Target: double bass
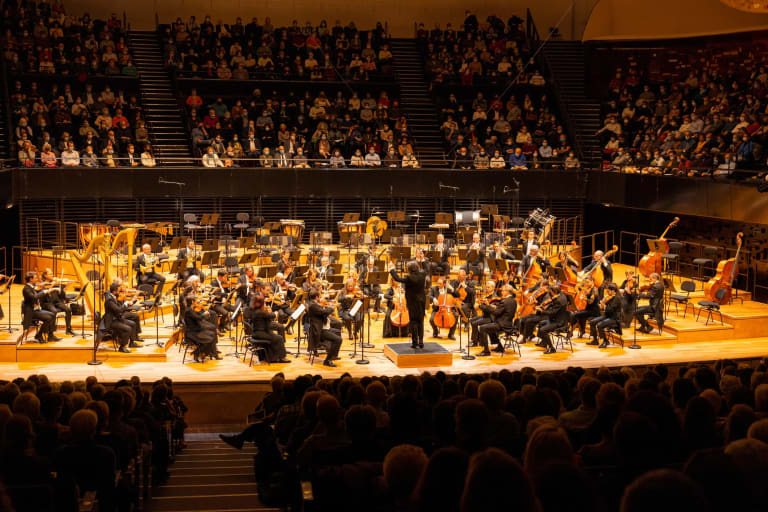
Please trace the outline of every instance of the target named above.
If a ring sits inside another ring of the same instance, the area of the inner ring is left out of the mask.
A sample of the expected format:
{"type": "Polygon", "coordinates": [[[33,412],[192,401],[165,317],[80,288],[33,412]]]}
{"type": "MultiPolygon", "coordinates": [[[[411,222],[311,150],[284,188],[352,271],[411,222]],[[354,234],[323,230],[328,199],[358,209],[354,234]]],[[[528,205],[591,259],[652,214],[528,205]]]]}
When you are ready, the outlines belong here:
{"type": "MultiPolygon", "coordinates": [[[[579,276],[582,280],[583,279],[588,276],[592,276],[593,280],[595,286],[599,288],[601,287],[604,281],[604,276],[602,268],[602,263],[597,263],[590,271],[579,276]]],[[[609,257],[618,251],[618,245],[613,245],[611,250],[603,254],[603,260],[609,257]]]]}
{"type": "Polygon", "coordinates": [[[737,233],[737,250],[734,258],[725,259],[719,262],[716,270],[716,275],[707,282],[704,288],[706,296],[712,301],[722,304],[730,302],[733,282],[738,272],[738,262],[742,246],[743,232],[737,233]],[[725,293],[721,301],[717,301],[716,294],[719,289],[725,289],[725,293]]]}
{"type": "MultiPolygon", "coordinates": [[[[651,250],[650,252],[642,257],[638,265],[639,271],[643,276],[648,277],[652,273],[661,274],[663,269],[662,266],[662,257],[663,253],[651,250]]],[[[675,217],[673,221],[668,226],[657,240],[648,241],[650,248],[652,242],[664,242],[664,245],[668,247],[665,238],[665,236],[669,230],[677,225],[680,221],[679,217],[675,217]]]]}

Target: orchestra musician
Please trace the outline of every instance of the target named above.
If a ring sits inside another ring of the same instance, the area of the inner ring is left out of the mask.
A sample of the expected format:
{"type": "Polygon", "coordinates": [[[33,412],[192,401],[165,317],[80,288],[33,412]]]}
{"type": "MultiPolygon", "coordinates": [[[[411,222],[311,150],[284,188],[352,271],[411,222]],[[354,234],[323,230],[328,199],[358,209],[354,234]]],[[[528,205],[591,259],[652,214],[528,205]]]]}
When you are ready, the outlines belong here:
{"type": "Polygon", "coordinates": [[[186,259],[183,270],[181,267],[179,276],[182,281],[186,281],[191,275],[200,275],[200,271],[197,267],[198,256],[194,239],[188,237],[185,247],[180,249],[177,253],[177,260],[181,261],[186,259]]]}
{"type": "MultiPolygon", "coordinates": [[[[271,284],[273,299],[271,307],[276,314],[280,323],[284,323],[289,320],[294,311],[291,306],[296,296],[295,286],[291,284],[282,273],[278,272],[271,284]]],[[[288,327],[292,326],[293,322],[292,320],[288,327]]]]}
{"type": "Polygon", "coordinates": [[[604,283],[612,282],[613,275],[612,266],[609,260],[604,255],[603,251],[598,250],[593,253],[593,261],[582,270],[581,275],[588,275],[599,265],[601,265],[604,277],[604,283]]]}
{"type": "MultiPolygon", "coordinates": [[[[445,279],[441,277],[438,280],[436,285],[431,287],[428,295],[432,308],[431,314],[429,320],[433,332],[432,336],[435,338],[440,338],[440,330],[434,320],[435,316],[439,310],[438,304],[441,296],[446,294],[456,298],[460,297],[458,291],[446,284],[445,279]]],[[[454,324],[449,328],[448,339],[455,340],[455,336],[454,335],[458,322],[454,322],[454,324]]]]}
{"type": "Polygon", "coordinates": [[[402,296],[404,300],[404,291],[399,282],[393,281],[391,286],[384,295],[386,307],[386,312],[383,324],[383,330],[382,337],[386,338],[395,337],[402,337],[407,335],[407,326],[401,326],[403,327],[393,325],[391,316],[395,307],[396,298],[402,296]]]}
{"type": "Polygon", "coordinates": [[[282,273],[289,282],[293,282],[294,276],[293,270],[294,266],[290,258],[290,250],[284,249],[281,253],[281,258],[276,265],[276,269],[278,273],[282,273]]]}
{"type": "Polygon", "coordinates": [[[400,277],[395,271],[394,264],[390,264],[390,274],[393,280],[400,282],[404,285],[406,301],[409,315],[409,330],[411,334],[412,340],[411,348],[423,348],[423,327],[426,303],[425,286],[427,274],[420,268],[417,262],[413,261],[408,263],[407,268],[409,274],[404,277],[400,277]]]}
{"type": "Polygon", "coordinates": [[[439,233],[436,238],[436,243],[431,248],[432,251],[440,252],[440,257],[439,261],[433,261],[431,264],[431,273],[437,274],[448,275],[450,272],[450,264],[449,260],[450,254],[450,248],[443,234],[439,233]]]}
{"type": "Polygon", "coordinates": [[[284,334],[273,332],[276,316],[269,307],[265,305],[264,297],[260,295],[255,295],[251,307],[252,311],[250,321],[252,330],[251,337],[258,340],[265,340],[270,342],[266,349],[268,362],[287,363],[291,362],[286,358],[285,339],[284,334]]]}
{"type": "Polygon", "coordinates": [[[137,256],[134,266],[137,273],[137,282],[140,284],[150,284],[155,287],[154,294],[156,297],[160,295],[166,278],[154,270],[158,263],[157,256],[151,252],[152,249],[150,244],[144,244],[142,247],[142,253],[137,256]]]}
{"type": "Polygon", "coordinates": [[[327,257],[328,265],[336,264],[335,257],[331,253],[330,248],[324,247],[321,252],[319,256],[316,260],[316,266],[319,268],[322,264],[322,259],[327,257]]]}
{"type": "Polygon", "coordinates": [[[193,352],[194,362],[200,362],[207,356],[212,359],[222,360],[222,358],[217,349],[218,335],[217,328],[215,320],[209,311],[204,311],[204,305],[197,294],[193,292],[187,296],[184,316],[185,328],[185,337],[196,347],[193,352]]]}
{"type": "Polygon", "coordinates": [[[122,320],[129,322],[133,325],[133,329],[130,335],[130,342],[129,346],[132,348],[137,348],[143,346],[139,343],[145,341],[139,337],[141,330],[141,319],[138,313],[133,310],[133,306],[138,299],[134,299],[128,302],[128,291],[125,287],[122,279],[118,278],[115,280],[121,287],[121,293],[116,296],[118,304],[124,308],[124,311],[122,315],[122,320]]]}
{"type": "Polygon", "coordinates": [[[357,341],[358,337],[361,333],[363,318],[363,307],[359,308],[354,316],[350,313],[356,302],[363,299],[363,295],[362,291],[357,285],[354,279],[350,278],[346,280],[344,287],[338,295],[338,314],[341,319],[343,324],[347,329],[349,334],[349,338],[357,341]]]}
{"type": "MultiPolygon", "coordinates": [[[[539,310],[524,316],[519,319],[519,324],[520,335],[518,339],[518,344],[524,344],[533,339],[534,332],[538,324],[547,319],[539,310]]],[[[541,280],[525,292],[529,295],[533,294],[534,299],[537,306],[541,305],[550,298],[550,288],[557,283],[554,279],[551,283],[547,274],[543,274],[541,280]]],[[[530,300],[525,298],[522,300],[530,300]]]]}
{"type": "Polygon", "coordinates": [[[481,326],[492,322],[491,314],[493,310],[491,307],[491,302],[498,298],[497,291],[497,285],[490,279],[485,282],[485,287],[483,296],[478,298],[479,304],[478,308],[481,314],[476,315],[470,319],[471,332],[470,336],[471,346],[477,346],[479,343],[479,329],[481,326]]]}
{"type": "Polygon", "coordinates": [[[638,293],[637,279],[634,270],[629,269],[626,273],[624,281],[620,285],[619,290],[623,305],[622,324],[621,324],[623,328],[629,328],[632,321],[638,293]]]}
{"type": "Polygon", "coordinates": [[[517,304],[511,286],[507,285],[501,289],[501,300],[495,305],[489,307],[488,312],[492,321],[483,325],[479,326],[479,341],[483,348],[481,352],[476,355],[481,356],[490,356],[489,343],[489,338],[497,346],[492,349],[496,352],[504,353],[504,348],[499,336],[499,332],[505,330],[511,330],[514,326],[514,320],[517,308],[517,304]]]}
{"type": "Polygon", "coordinates": [[[523,258],[518,268],[518,275],[522,277],[526,275],[531,264],[535,261],[539,266],[542,272],[547,272],[551,265],[548,259],[544,258],[539,255],[539,245],[533,245],[529,247],[528,251],[523,258]]]}
{"type": "Polygon", "coordinates": [[[530,253],[530,249],[535,246],[538,250],[539,244],[536,232],[532,229],[528,229],[526,232],[525,239],[522,243],[522,252],[525,256],[530,253]]]}
{"type": "Polygon", "coordinates": [[[603,312],[600,316],[590,319],[590,329],[592,336],[592,340],[586,344],[591,345],[596,345],[600,348],[607,348],[608,344],[606,332],[607,329],[614,329],[620,336],[622,332],[621,320],[623,314],[622,309],[622,302],[618,288],[615,283],[609,283],[606,287],[604,296],[601,302],[603,308],[603,312]],[[598,346],[598,335],[602,341],[598,346]]]}
{"type": "Polygon", "coordinates": [[[375,264],[374,258],[369,256],[366,260],[366,265],[361,269],[358,281],[365,295],[371,298],[375,312],[380,313],[381,291],[381,286],[378,284],[372,284],[367,282],[370,272],[379,272],[379,268],[375,264]]]}
{"type": "Polygon", "coordinates": [[[65,313],[66,335],[76,335],[72,329],[72,313],[70,308],[66,302],[66,295],[62,286],[55,284],[55,280],[52,271],[46,267],[42,274],[42,282],[48,283],[50,287],[47,294],[42,297],[40,305],[42,309],[49,311],[55,315],[60,312],[65,313]]]}
{"type": "Polygon", "coordinates": [[[38,320],[43,324],[36,334],[35,339],[38,343],[45,343],[48,341],[58,341],[62,338],[55,337],[56,321],[56,315],[40,307],[40,303],[44,296],[48,294],[49,290],[39,286],[40,282],[40,278],[37,272],[31,271],[25,275],[25,285],[22,292],[23,297],[22,306],[22,325],[25,330],[31,326],[33,320],[38,320]]]}
{"type": "Polygon", "coordinates": [[[478,232],[474,232],[472,236],[472,242],[467,247],[467,272],[479,277],[483,275],[485,262],[484,263],[485,248],[480,241],[480,235],[478,232]],[[473,255],[472,251],[476,251],[473,255]]]}
{"type": "Polygon", "coordinates": [[[243,270],[238,277],[237,284],[237,298],[235,308],[238,306],[244,307],[250,304],[250,297],[253,292],[253,287],[256,276],[252,264],[246,264],[243,268],[243,270]]]}
{"type": "MultiPolygon", "coordinates": [[[[326,345],[326,358],[323,362],[323,366],[337,367],[333,360],[338,358],[338,354],[342,341],[340,330],[332,326],[327,320],[333,313],[333,308],[321,304],[319,300],[320,294],[317,289],[312,289],[308,295],[309,305],[307,309],[307,313],[310,328],[309,333],[316,343],[320,343],[326,345]]],[[[317,350],[313,345],[312,350],[317,350]]]]}
{"type": "MultiPolygon", "coordinates": [[[[599,297],[598,291],[591,276],[587,276],[581,284],[581,289],[577,292],[579,297],[586,301],[586,305],[584,309],[574,313],[572,326],[578,324],[580,336],[578,338],[586,337],[586,323],[592,318],[600,316],[599,297]]],[[[577,336],[572,337],[577,338],[577,336]]]]}
{"type": "Polygon", "coordinates": [[[322,256],[320,261],[320,265],[318,269],[318,278],[323,281],[330,281],[330,278],[333,276],[334,272],[329,256],[322,256]]]}
{"type": "Polygon", "coordinates": [[[643,333],[650,333],[652,329],[651,325],[647,322],[646,316],[656,319],[660,331],[663,325],[663,320],[664,285],[660,280],[659,274],[654,272],[649,275],[650,285],[648,291],[639,295],[638,299],[648,299],[650,304],[636,308],[635,317],[641,326],[638,330],[643,333]]]}
{"type": "Polygon", "coordinates": [[[549,292],[550,298],[546,307],[538,306],[537,309],[541,311],[546,318],[538,328],[538,335],[541,341],[536,345],[542,347],[547,347],[543,354],[551,354],[556,352],[550,337],[550,333],[567,325],[569,318],[569,313],[567,309],[568,303],[567,296],[561,292],[559,285],[549,286],[549,292]]]}
{"type": "MultiPolygon", "coordinates": [[[[0,274],[0,284],[4,284],[9,278],[9,277],[3,274],[0,274]]],[[[0,305],[0,319],[1,321],[4,317],[4,313],[2,307],[2,305],[0,305]]],[[[10,294],[10,288],[8,288],[9,292],[10,294]]]]}
{"type": "Polygon", "coordinates": [[[465,318],[469,320],[474,315],[476,295],[475,287],[475,283],[469,279],[465,270],[460,268],[457,272],[457,278],[450,281],[449,284],[456,293],[456,297],[460,298],[465,295],[459,307],[462,311],[465,318]]]}
{"type": "Polygon", "coordinates": [[[314,286],[322,286],[318,279],[318,270],[314,268],[309,268],[307,272],[306,277],[302,283],[302,289],[307,297],[309,292],[314,286]]]}
{"type": "Polygon", "coordinates": [[[490,258],[496,259],[513,260],[515,256],[504,249],[499,241],[495,241],[493,244],[491,249],[488,254],[489,259],[490,258]]]}
{"type": "Polygon", "coordinates": [[[560,268],[564,269],[567,267],[574,272],[578,272],[578,262],[566,251],[562,251],[559,255],[557,263],[555,265],[556,268],[560,268]]]}
{"type": "MultiPolygon", "coordinates": [[[[119,346],[118,351],[124,353],[130,353],[128,346],[132,337],[136,331],[136,323],[132,320],[127,319],[124,315],[128,312],[128,308],[121,303],[119,295],[124,294],[125,290],[123,286],[120,282],[113,282],[110,286],[109,291],[105,293],[104,302],[104,306],[105,310],[99,326],[99,330],[111,331],[119,346]]],[[[133,346],[139,346],[134,343],[133,346]]]]}
{"type": "Polygon", "coordinates": [[[218,317],[218,328],[220,334],[224,334],[228,331],[230,314],[234,311],[235,307],[230,302],[233,291],[229,281],[228,272],[224,269],[220,269],[217,273],[217,277],[211,282],[213,299],[211,309],[215,312],[218,317]]]}
{"type": "Polygon", "coordinates": [[[417,246],[415,256],[413,261],[418,265],[419,269],[429,274],[431,268],[427,260],[423,249],[417,246]]]}

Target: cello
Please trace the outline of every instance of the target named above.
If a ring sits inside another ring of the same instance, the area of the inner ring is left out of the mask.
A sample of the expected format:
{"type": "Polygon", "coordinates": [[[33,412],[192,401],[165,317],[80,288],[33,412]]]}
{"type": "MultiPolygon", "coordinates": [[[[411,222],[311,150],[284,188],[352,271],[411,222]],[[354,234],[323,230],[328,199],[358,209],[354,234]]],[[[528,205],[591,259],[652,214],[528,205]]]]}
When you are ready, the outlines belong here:
{"type": "MultiPolygon", "coordinates": [[[[644,255],[640,260],[638,267],[639,271],[643,276],[648,277],[652,273],[662,274],[662,253],[651,250],[648,254],[644,255]]],[[[673,221],[669,224],[658,240],[648,241],[650,247],[651,242],[664,242],[664,245],[667,245],[667,252],[668,250],[668,246],[665,240],[665,236],[669,230],[677,225],[680,221],[679,217],[675,217],[673,221]]]]}
{"type": "Polygon", "coordinates": [[[453,307],[454,301],[453,297],[444,290],[437,300],[437,306],[438,310],[435,315],[434,321],[438,328],[451,328],[456,322],[456,317],[453,312],[453,307]]]}
{"type": "Polygon", "coordinates": [[[716,275],[707,282],[705,286],[705,293],[710,300],[722,304],[730,302],[733,282],[738,272],[738,262],[742,246],[743,232],[737,233],[737,250],[734,258],[725,259],[719,262],[716,270],[716,275]],[[725,293],[720,301],[717,300],[716,294],[719,289],[724,289],[725,293]]]}
{"type": "Polygon", "coordinates": [[[393,326],[399,328],[406,327],[409,323],[409,315],[406,304],[404,292],[398,288],[394,293],[392,301],[394,307],[390,315],[390,321],[393,326]]]}

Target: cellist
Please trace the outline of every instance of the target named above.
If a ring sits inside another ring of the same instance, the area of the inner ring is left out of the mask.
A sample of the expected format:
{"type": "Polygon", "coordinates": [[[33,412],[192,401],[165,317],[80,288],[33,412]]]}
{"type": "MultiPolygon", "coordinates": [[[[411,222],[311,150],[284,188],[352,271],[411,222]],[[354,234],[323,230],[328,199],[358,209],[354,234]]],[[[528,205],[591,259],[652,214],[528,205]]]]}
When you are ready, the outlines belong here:
{"type": "Polygon", "coordinates": [[[490,307],[489,312],[492,322],[486,324],[479,327],[479,342],[483,346],[483,350],[476,355],[481,356],[490,356],[488,340],[491,339],[496,346],[493,351],[503,353],[504,348],[499,336],[499,331],[511,329],[514,324],[514,320],[517,308],[517,305],[511,285],[505,285],[501,290],[501,300],[494,306],[490,307]]]}
{"type": "Polygon", "coordinates": [[[383,328],[382,337],[386,338],[407,336],[408,330],[407,325],[399,326],[392,325],[392,314],[396,306],[396,301],[401,300],[403,305],[405,305],[404,291],[398,281],[392,281],[392,284],[384,296],[386,303],[386,314],[382,326],[383,328]]]}
{"type": "MultiPolygon", "coordinates": [[[[489,279],[485,283],[484,293],[477,297],[478,307],[479,314],[470,319],[471,332],[470,336],[471,342],[471,346],[477,346],[479,343],[479,329],[481,326],[492,322],[490,304],[498,297],[495,282],[489,279]]],[[[500,287],[498,292],[501,292],[500,287]]]]}
{"type": "MultiPolygon", "coordinates": [[[[435,321],[435,317],[440,308],[438,304],[439,304],[441,296],[448,295],[455,298],[459,298],[459,294],[457,290],[452,288],[449,289],[446,285],[445,279],[441,277],[438,279],[437,284],[430,289],[429,296],[432,306],[432,312],[429,321],[433,331],[433,338],[440,338],[440,330],[435,321]]],[[[454,334],[458,322],[454,322],[454,324],[449,328],[448,339],[455,340],[454,334]]]]}

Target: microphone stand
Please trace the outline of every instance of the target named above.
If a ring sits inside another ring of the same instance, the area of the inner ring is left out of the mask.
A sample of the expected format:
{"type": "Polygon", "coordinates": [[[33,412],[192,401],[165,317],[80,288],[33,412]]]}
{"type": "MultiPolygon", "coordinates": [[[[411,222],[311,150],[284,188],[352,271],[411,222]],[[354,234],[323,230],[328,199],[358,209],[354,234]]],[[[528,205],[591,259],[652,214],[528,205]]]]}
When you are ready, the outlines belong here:
{"type": "Polygon", "coordinates": [[[181,235],[183,232],[184,221],[183,218],[183,188],[187,183],[174,181],[166,180],[162,177],[158,177],[158,184],[162,184],[173,185],[178,187],[179,213],[179,220],[178,233],[181,235]]]}

